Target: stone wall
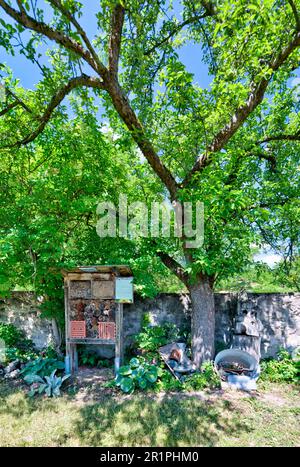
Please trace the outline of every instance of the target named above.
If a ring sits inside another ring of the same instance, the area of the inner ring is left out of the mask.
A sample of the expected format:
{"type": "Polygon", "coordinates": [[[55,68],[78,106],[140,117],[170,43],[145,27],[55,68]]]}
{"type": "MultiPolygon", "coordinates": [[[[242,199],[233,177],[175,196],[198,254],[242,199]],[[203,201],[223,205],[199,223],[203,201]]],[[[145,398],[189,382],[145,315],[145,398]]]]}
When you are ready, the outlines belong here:
{"type": "Polygon", "coordinates": [[[11,323],[22,330],[28,338],[32,339],[37,348],[43,348],[50,344],[53,338],[53,330],[51,321],[41,318],[38,306],[40,306],[33,293],[14,292],[11,298],[7,299],[0,299],[0,322],[11,323]]]}
{"type": "MultiPolygon", "coordinates": [[[[257,313],[257,317],[262,323],[263,327],[261,345],[261,357],[275,356],[279,348],[282,347],[292,350],[300,345],[300,294],[287,294],[271,293],[261,294],[249,293],[247,298],[253,302],[257,313]]],[[[144,312],[149,312],[153,323],[157,324],[166,321],[174,323],[180,327],[184,325],[189,325],[190,316],[189,301],[188,295],[166,294],[160,294],[154,299],[144,299],[136,298],[134,304],[124,306],[125,336],[127,342],[139,331],[141,318],[144,312]]],[[[216,315],[216,338],[217,348],[228,347],[230,346],[239,297],[236,293],[215,293],[216,315]]]]}
{"type": "MultiPolygon", "coordinates": [[[[290,350],[300,345],[300,294],[251,294],[247,296],[255,306],[257,315],[263,326],[261,348],[262,357],[274,356],[281,346],[290,350]]],[[[190,318],[189,297],[185,294],[160,294],[154,299],[143,299],[136,297],[133,305],[124,305],[124,329],[125,341],[127,345],[132,341],[132,336],[139,332],[143,313],[149,313],[153,324],[172,322],[180,327],[189,325],[190,318]]],[[[40,317],[39,306],[32,293],[14,293],[11,299],[0,300],[0,321],[12,323],[24,330],[25,334],[34,341],[36,345],[40,348],[49,344],[53,337],[52,323],[40,317]]],[[[216,309],[216,341],[218,347],[229,347],[239,298],[236,293],[216,293],[215,297],[216,309]]],[[[109,357],[112,352],[106,352],[102,354],[109,357]]]]}

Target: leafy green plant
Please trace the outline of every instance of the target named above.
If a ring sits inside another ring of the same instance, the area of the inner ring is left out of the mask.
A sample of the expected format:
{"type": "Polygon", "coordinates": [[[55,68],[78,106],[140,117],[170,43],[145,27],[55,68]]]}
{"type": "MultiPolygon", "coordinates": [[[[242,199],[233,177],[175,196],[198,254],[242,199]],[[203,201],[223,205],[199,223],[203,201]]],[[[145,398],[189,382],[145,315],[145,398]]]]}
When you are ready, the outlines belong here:
{"type": "Polygon", "coordinates": [[[167,343],[166,332],[162,326],[150,326],[144,329],[136,336],[135,341],[138,348],[144,351],[156,351],[159,347],[164,345],[167,343]]]}
{"type": "Polygon", "coordinates": [[[166,323],[161,325],[154,325],[154,326],[149,323],[147,318],[145,318],[146,314],[143,319],[142,328],[141,332],[135,336],[134,342],[139,349],[145,352],[156,352],[158,348],[170,342],[177,341],[180,337],[180,333],[178,327],[174,324],[170,323],[166,323]]]}
{"type": "Polygon", "coordinates": [[[162,391],[163,392],[173,392],[182,391],[184,388],[183,383],[175,378],[168,369],[160,369],[160,375],[155,385],[155,391],[158,392],[162,391]]]}
{"type": "Polygon", "coordinates": [[[15,347],[20,341],[23,337],[23,333],[19,330],[13,325],[12,324],[0,323],[0,339],[3,339],[7,347],[15,347]]]}
{"type": "Polygon", "coordinates": [[[22,350],[16,347],[9,347],[5,349],[5,362],[8,363],[17,359],[21,361],[23,363],[30,361],[36,358],[37,356],[36,352],[32,350],[27,350],[29,351],[22,350]]]}
{"type": "Polygon", "coordinates": [[[48,376],[55,370],[64,370],[65,366],[63,361],[57,359],[51,358],[46,358],[40,357],[27,363],[21,371],[21,375],[25,377],[31,375],[31,376],[36,375],[43,378],[43,377],[48,376]]]}
{"type": "Polygon", "coordinates": [[[99,367],[99,368],[103,367],[108,368],[112,366],[112,363],[107,359],[103,359],[98,355],[94,352],[92,352],[84,348],[83,348],[79,350],[79,364],[82,365],[93,367],[99,367]]]}
{"type": "Polygon", "coordinates": [[[54,347],[51,345],[50,345],[46,347],[48,348],[43,349],[40,353],[41,357],[47,358],[51,358],[56,359],[58,358],[58,354],[54,347]]]}
{"type": "Polygon", "coordinates": [[[85,351],[80,354],[79,355],[79,364],[93,367],[97,366],[97,365],[99,358],[95,353],[85,351]]]}
{"type": "Polygon", "coordinates": [[[159,378],[154,388],[158,391],[172,392],[175,391],[194,391],[206,389],[215,389],[221,387],[221,382],[219,377],[215,371],[214,367],[212,362],[207,362],[202,365],[201,371],[197,371],[197,372],[190,375],[184,377],[182,381],[178,381],[167,369],[163,369],[159,378]]]}
{"type": "Polygon", "coordinates": [[[100,368],[110,368],[114,365],[113,364],[110,360],[106,359],[99,359],[97,363],[97,367],[100,368]]]}
{"type": "Polygon", "coordinates": [[[261,380],[265,381],[274,382],[300,383],[300,360],[296,358],[297,359],[292,359],[291,355],[285,349],[281,349],[278,353],[276,359],[267,359],[261,362],[261,380]]]}
{"type": "Polygon", "coordinates": [[[33,349],[34,345],[31,340],[26,338],[23,332],[17,328],[12,324],[0,323],[0,339],[4,340],[6,347],[11,348],[17,348],[24,351],[28,351],[33,349]]]}
{"type": "Polygon", "coordinates": [[[200,373],[199,371],[189,376],[184,380],[183,385],[184,389],[188,391],[193,390],[200,390],[208,388],[211,389],[216,389],[221,387],[221,381],[219,375],[215,372],[214,366],[212,362],[206,362],[202,365],[200,373]]]}
{"type": "MultiPolygon", "coordinates": [[[[148,316],[146,314],[143,319],[142,328],[141,332],[135,337],[135,343],[139,349],[143,351],[143,358],[148,361],[148,364],[156,363],[157,352],[159,347],[176,340],[182,339],[186,341],[189,339],[189,333],[187,330],[183,336],[174,324],[167,323],[155,326],[151,326],[148,316]]],[[[163,368],[163,362],[161,367],[157,369],[157,375],[155,389],[159,391],[200,390],[206,388],[219,388],[221,384],[220,379],[215,370],[212,362],[207,362],[202,365],[201,371],[185,377],[182,381],[178,381],[167,369],[163,368]]],[[[120,377],[117,381],[121,384],[125,385],[126,392],[131,392],[135,388],[132,381],[122,381],[120,377]]],[[[132,369],[127,366],[122,371],[124,376],[130,376],[132,369]]],[[[131,380],[134,378],[130,377],[131,380]]]]}
{"type": "Polygon", "coordinates": [[[123,366],[119,369],[117,377],[115,379],[115,385],[120,388],[123,392],[128,393],[132,393],[136,389],[140,389],[145,390],[152,387],[156,382],[160,374],[160,368],[147,362],[144,358],[132,358],[128,365],[123,366]]]}
{"type": "Polygon", "coordinates": [[[32,385],[28,396],[32,397],[37,394],[45,393],[49,397],[57,397],[61,395],[60,390],[63,384],[71,375],[57,376],[55,374],[57,370],[55,369],[50,375],[43,378],[36,374],[29,374],[25,376],[24,380],[26,383],[32,385]]]}
{"type": "Polygon", "coordinates": [[[12,324],[0,323],[0,337],[5,343],[5,362],[8,363],[16,359],[18,359],[24,362],[36,357],[36,353],[33,342],[25,337],[24,333],[12,324]]]}

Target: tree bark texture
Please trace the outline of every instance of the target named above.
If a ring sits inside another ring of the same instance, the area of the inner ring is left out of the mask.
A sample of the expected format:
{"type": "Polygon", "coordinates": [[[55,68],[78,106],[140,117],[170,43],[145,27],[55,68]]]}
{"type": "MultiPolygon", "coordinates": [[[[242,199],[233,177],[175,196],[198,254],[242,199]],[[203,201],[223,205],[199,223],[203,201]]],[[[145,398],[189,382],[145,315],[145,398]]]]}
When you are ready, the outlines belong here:
{"type": "Polygon", "coordinates": [[[192,355],[193,361],[199,368],[203,362],[212,360],[214,358],[215,344],[215,310],[214,295],[208,278],[205,277],[200,279],[194,284],[189,287],[191,303],[191,326],[192,348],[192,355]]]}

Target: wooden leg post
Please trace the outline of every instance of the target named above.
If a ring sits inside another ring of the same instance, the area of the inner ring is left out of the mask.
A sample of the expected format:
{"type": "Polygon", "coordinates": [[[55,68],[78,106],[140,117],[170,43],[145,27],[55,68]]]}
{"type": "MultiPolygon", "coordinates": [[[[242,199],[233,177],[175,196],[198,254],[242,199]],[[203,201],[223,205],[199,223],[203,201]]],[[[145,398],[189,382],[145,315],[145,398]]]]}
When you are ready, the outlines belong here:
{"type": "Polygon", "coordinates": [[[77,345],[75,344],[69,344],[70,348],[70,366],[71,374],[73,374],[77,372],[78,370],[78,362],[77,345]]]}
{"type": "Polygon", "coordinates": [[[123,304],[119,304],[118,307],[116,318],[116,333],[115,354],[115,373],[116,375],[118,371],[123,362],[123,304]]]}

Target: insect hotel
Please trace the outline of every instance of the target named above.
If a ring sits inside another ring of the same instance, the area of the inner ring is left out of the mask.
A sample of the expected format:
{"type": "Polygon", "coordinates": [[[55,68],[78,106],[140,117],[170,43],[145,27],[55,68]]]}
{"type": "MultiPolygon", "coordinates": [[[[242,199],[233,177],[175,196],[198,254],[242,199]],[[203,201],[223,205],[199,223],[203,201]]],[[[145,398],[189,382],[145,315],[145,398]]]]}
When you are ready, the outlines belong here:
{"type": "Polygon", "coordinates": [[[83,266],[73,269],[61,271],[64,277],[66,348],[66,373],[75,373],[78,369],[77,344],[94,345],[110,345],[115,347],[115,371],[117,371],[123,358],[123,303],[133,303],[133,279],[131,269],[127,266],[83,266]]]}

